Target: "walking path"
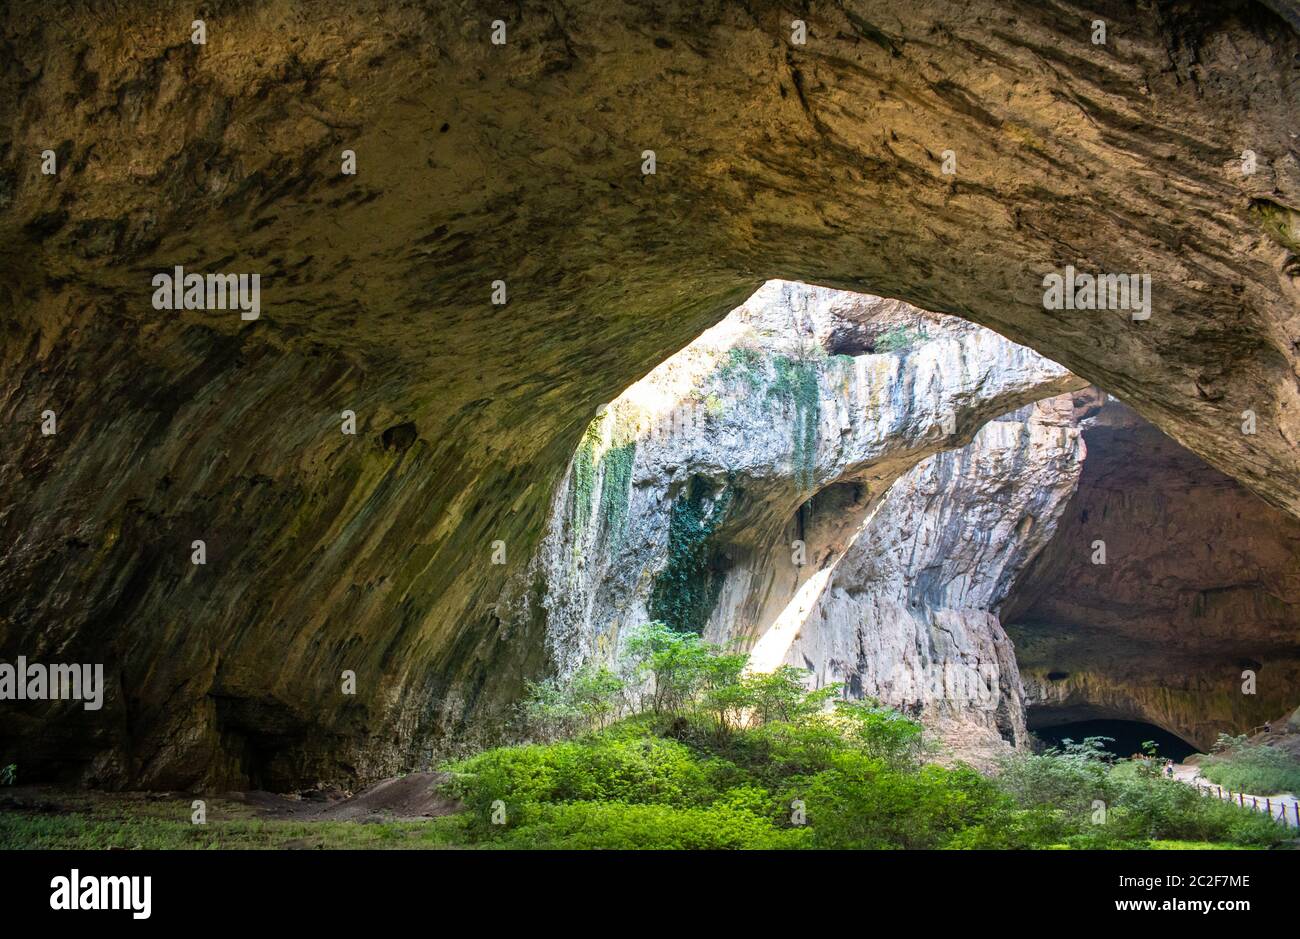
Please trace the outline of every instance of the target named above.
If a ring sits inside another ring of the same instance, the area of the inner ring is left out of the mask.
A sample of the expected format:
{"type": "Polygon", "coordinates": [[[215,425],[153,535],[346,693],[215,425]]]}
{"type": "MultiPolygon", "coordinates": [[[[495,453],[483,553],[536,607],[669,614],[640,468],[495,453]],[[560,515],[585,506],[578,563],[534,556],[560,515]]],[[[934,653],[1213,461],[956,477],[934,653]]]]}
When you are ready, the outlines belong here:
{"type": "Polygon", "coordinates": [[[1300,802],[1295,794],[1283,794],[1264,796],[1232,792],[1201,777],[1199,767],[1185,764],[1174,764],[1174,778],[1197,788],[1211,796],[1235,802],[1247,808],[1252,808],[1262,813],[1266,812],[1279,821],[1284,819],[1290,827],[1300,827],[1300,802]]]}

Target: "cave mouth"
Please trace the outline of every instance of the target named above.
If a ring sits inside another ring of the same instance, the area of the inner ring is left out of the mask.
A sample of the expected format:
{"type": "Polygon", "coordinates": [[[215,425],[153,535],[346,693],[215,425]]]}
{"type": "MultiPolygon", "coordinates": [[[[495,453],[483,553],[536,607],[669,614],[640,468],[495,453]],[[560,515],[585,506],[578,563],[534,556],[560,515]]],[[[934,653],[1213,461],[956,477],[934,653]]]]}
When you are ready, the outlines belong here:
{"type": "Polygon", "coordinates": [[[1158,755],[1180,762],[1201,751],[1180,737],[1158,726],[1140,721],[1106,718],[1095,718],[1033,729],[1033,734],[1049,746],[1058,747],[1066,740],[1079,742],[1089,737],[1104,737],[1113,739],[1103,741],[1105,751],[1120,759],[1126,759],[1142,751],[1142,744],[1147,741],[1155,742],[1158,755]]]}

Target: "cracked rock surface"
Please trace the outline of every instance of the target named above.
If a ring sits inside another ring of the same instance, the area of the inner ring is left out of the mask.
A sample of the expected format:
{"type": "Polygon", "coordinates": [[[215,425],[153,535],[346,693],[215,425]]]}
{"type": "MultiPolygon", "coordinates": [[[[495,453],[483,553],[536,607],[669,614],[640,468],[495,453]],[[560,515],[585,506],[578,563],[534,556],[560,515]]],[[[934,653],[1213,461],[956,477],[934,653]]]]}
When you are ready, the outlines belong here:
{"type": "Polygon", "coordinates": [[[776,276],[888,296],[982,324],[1115,393],[1168,435],[1293,517],[1300,513],[1297,250],[1300,203],[1294,3],[1240,0],[1103,4],[1107,43],[1091,42],[1091,10],[1029,0],[852,0],[808,6],[809,43],[792,46],[788,11],[774,3],[522,2],[509,10],[507,45],[490,44],[490,14],[463,2],[217,2],[206,7],[207,45],[189,42],[193,11],[155,0],[125,0],[108,7],[12,0],[0,14],[0,611],[0,655],[103,663],[111,678],[105,710],[93,716],[61,704],[5,709],[0,748],[42,771],[114,785],[275,787],[372,778],[426,763],[438,738],[501,709],[546,665],[544,623],[503,623],[495,609],[542,539],[555,487],[595,410],[776,276]],[[149,278],[171,268],[261,274],[262,317],[247,323],[230,311],[155,311],[149,278]],[[1135,323],[1126,311],[1044,311],[1042,277],[1069,264],[1089,271],[1151,275],[1153,316],[1135,323]],[[207,565],[189,564],[193,540],[207,541],[207,565]],[[1245,409],[1258,414],[1258,435],[1238,431],[1245,409]],[[58,413],[57,435],[39,432],[44,410],[58,413]],[[339,172],[344,149],[356,151],[357,175],[339,172]],[[56,153],[58,174],[41,175],[42,151],[56,153]],[[340,433],[343,410],[357,414],[357,435],[340,433]],[[492,304],[493,280],[507,282],[508,304],[492,304]],[[342,672],[356,673],[356,694],[340,693],[342,672]],[[492,565],[493,541],[505,543],[507,564],[492,565]],[[945,149],[956,154],[956,175],[940,171],[945,149]],[[641,174],[646,149],[656,152],[656,174],[641,174]]]}

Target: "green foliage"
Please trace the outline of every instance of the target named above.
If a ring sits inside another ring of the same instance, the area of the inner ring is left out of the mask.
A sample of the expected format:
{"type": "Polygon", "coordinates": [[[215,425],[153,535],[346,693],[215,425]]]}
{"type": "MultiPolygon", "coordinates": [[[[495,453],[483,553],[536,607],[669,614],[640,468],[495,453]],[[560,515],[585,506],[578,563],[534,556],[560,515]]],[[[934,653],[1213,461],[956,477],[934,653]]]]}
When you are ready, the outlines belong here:
{"type": "Polygon", "coordinates": [[[603,470],[600,505],[603,528],[611,546],[616,548],[620,544],[628,515],[632,471],[636,449],[636,442],[632,441],[611,448],[604,454],[600,465],[603,470]]]}
{"type": "Polygon", "coordinates": [[[584,531],[598,507],[600,528],[615,547],[620,542],[627,519],[632,472],[636,450],[636,439],[619,442],[603,450],[603,426],[606,416],[602,414],[590,423],[574,456],[572,476],[572,524],[579,535],[584,531]],[[599,488],[599,506],[594,502],[599,488]]]}
{"type": "Polygon", "coordinates": [[[591,802],[578,802],[555,805],[527,806],[524,825],[503,834],[502,847],[519,848],[612,849],[672,850],[789,849],[809,847],[813,833],[805,828],[781,829],[751,812],[724,804],[699,807],[591,802]]]}
{"type": "Polygon", "coordinates": [[[719,379],[724,382],[743,381],[751,390],[756,391],[762,387],[766,374],[766,354],[762,347],[738,345],[727,350],[726,358],[718,368],[716,373],[719,379]]]}
{"type": "Polygon", "coordinates": [[[777,376],[770,393],[783,400],[794,404],[795,412],[795,427],[792,459],[797,483],[804,491],[811,491],[814,485],[817,440],[820,412],[820,389],[819,384],[820,358],[777,356],[774,361],[777,376]]]}
{"type": "Polygon", "coordinates": [[[668,537],[668,560],[663,570],[656,576],[649,604],[649,612],[656,619],[681,632],[702,632],[721,589],[722,581],[711,568],[711,536],[725,517],[734,494],[732,487],[728,484],[708,508],[704,505],[709,486],[700,477],[692,477],[685,490],[672,505],[668,537]]]}
{"type": "Polygon", "coordinates": [[[1066,741],[1064,747],[1039,754],[1016,754],[1004,760],[997,784],[1022,808],[1049,813],[1057,830],[1056,838],[1068,846],[1079,848],[1120,848],[1143,847],[1151,840],[1182,840],[1224,842],[1253,846],[1275,846],[1291,837],[1285,827],[1257,813],[1205,796],[1189,785],[1161,776],[1155,759],[1112,766],[1099,738],[1089,738],[1081,743],[1066,741]]]}
{"type": "Polygon", "coordinates": [[[1249,209],[1250,215],[1264,230],[1274,240],[1294,253],[1300,253],[1300,215],[1291,209],[1264,199],[1252,200],[1249,209]]]}
{"type": "Polygon", "coordinates": [[[861,753],[838,753],[831,767],[796,783],[787,791],[799,794],[808,806],[808,819],[818,847],[882,849],[895,848],[928,849],[945,847],[959,833],[971,827],[1004,824],[1012,813],[1011,799],[998,791],[994,784],[969,768],[949,770],[932,764],[910,772],[895,771],[861,753]]]}
{"type": "Polygon", "coordinates": [[[574,466],[572,476],[573,496],[572,500],[573,524],[578,531],[582,531],[592,513],[597,476],[597,453],[602,441],[601,429],[603,418],[598,416],[588,426],[574,456],[574,466]]]}
{"type": "Polygon", "coordinates": [[[702,641],[698,634],[678,631],[661,622],[654,621],[631,632],[625,643],[627,668],[636,682],[650,678],[649,700],[643,699],[643,708],[658,714],[684,714],[705,682],[716,648],[702,641]]]}
{"type": "Polygon", "coordinates": [[[16,762],[0,767],[0,785],[8,786],[12,786],[16,784],[17,774],[17,767],[16,762]]]}
{"type": "Polygon", "coordinates": [[[625,686],[621,677],[603,666],[585,664],[567,682],[549,678],[539,682],[529,682],[525,696],[518,709],[525,733],[534,739],[551,740],[566,738],[591,729],[602,727],[620,713],[625,686]]]}
{"type": "Polygon", "coordinates": [[[654,737],[602,733],[567,742],[493,749],[456,765],[455,790],[485,830],[492,830],[493,803],[499,799],[507,803],[507,827],[524,823],[516,809],[527,804],[582,802],[648,803],[702,806],[710,803],[715,793],[709,782],[709,766],[695,759],[690,749],[678,741],[654,737]]]}
{"type": "MultiPolygon", "coordinates": [[[[747,655],[728,652],[704,641],[697,634],[679,632],[656,620],[626,634],[618,674],[603,665],[587,664],[563,681],[553,678],[531,683],[517,711],[526,739],[546,741],[562,739],[605,728],[613,719],[637,712],[664,718],[688,718],[722,736],[742,726],[755,727],[774,721],[791,721],[818,715],[840,691],[837,684],[809,692],[805,687],[805,672],[787,665],[770,674],[746,674],[747,655]]],[[[894,712],[881,709],[865,711],[842,702],[841,721],[861,725],[874,721],[893,727],[894,712]]],[[[867,732],[860,727],[855,731],[866,739],[867,732]]]]}
{"type": "Polygon", "coordinates": [[[927,340],[929,334],[923,329],[916,329],[900,326],[883,333],[875,339],[873,350],[877,353],[891,353],[904,351],[927,340]]]}
{"type": "Polygon", "coordinates": [[[1112,738],[1090,737],[1078,743],[1070,740],[1063,741],[1063,748],[1054,748],[1043,754],[1016,753],[1004,760],[1001,765],[1000,784],[1020,804],[1027,807],[1052,806],[1074,814],[1091,812],[1094,800],[1109,801],[1110,789],[1109,755],[1104,748],[1104,743],[1112,738]]]}
{"type": "Polygon", "coordinates": [[[1205,778],[1232,791],[1268,796],[1280,793],[1300,793],[1300,763],[1284,751],[1274,747],[1252,743],[1243,735],[1235,737],[1221,734],[1211,755],[1202,760],[1201,771],[1205,778]]]}
{"type": "MultiPolygon", "coordinates": [[[[497,749],[452,766],[455,790],[473,814],[468,830],[472,841],[516,848],[1018,848],[1057,844],[1068,830],[1050,809],[1019,809],[1010,795],[969,768],[948,769],[919,764],[920,725],[873,703],[843,705],[828,712],[803,700],[790,702],[795,718],[742,726],[733,720],[724,734],[703,707],[690,718],[641,716],[569,742],[497,749]],[[504,824],[493,824],[493,807],[505,805],[504,824]]],[[[705,679],[698,693],[705,703],[716,689],[705,679]]],[[[732,658],[718,653],[723,676],[732,672],[732,658]]],[[[717,687],[735,688],[744,682],[725,679],[717,687]]]]}

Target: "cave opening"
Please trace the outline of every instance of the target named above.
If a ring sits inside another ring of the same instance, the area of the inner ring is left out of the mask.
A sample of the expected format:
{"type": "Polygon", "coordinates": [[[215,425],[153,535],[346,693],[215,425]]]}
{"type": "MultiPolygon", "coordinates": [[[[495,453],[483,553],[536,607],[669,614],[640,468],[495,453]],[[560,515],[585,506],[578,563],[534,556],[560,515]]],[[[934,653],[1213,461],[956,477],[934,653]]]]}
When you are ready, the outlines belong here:
{"type": "Polygon", "coordinates": [[[1095,718],[1087,720],[1058,724],[1033,730],[1034,735],[1047,746],[1060,747],[1067,740],[1077,743],[1091,737],[1111,738],[1103,740],[1103,749],[1121,760],[1143,752],[1143,743],[1154,742],[1159,757],[1172,759],[1176,762],[1183,762],[1187,757],[1202,752],[1186,740],[1160,727],[1146,722],[1111,718],[1095,718]]]}

